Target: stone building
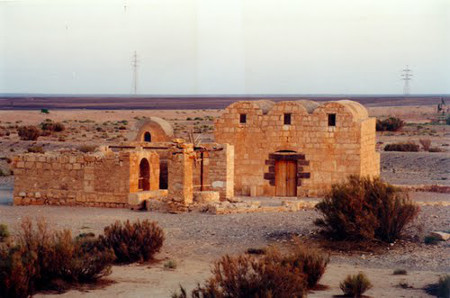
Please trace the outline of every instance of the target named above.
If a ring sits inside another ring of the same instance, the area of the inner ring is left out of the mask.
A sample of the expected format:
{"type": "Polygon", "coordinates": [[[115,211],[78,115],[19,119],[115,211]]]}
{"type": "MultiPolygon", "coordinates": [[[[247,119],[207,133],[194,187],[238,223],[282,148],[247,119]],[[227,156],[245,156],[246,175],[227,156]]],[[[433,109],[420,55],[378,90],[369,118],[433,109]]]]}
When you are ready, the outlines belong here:
{"type": "Polygon", "coordinates": [[[74,150],[68,150],[60,152],[50,152],[42,154],[30,153],[18,155],[13,161],[13,167],[15,178],[13,197],[15,205],[43,204],[56,205],[71,205],[113,207],[127,207],[130,202],[139,203],[150,200],[158,201],[169,211],[184,211],[197,201],[208,199],[217,201],[234,198],[234,151],[232,145],[212,143],[194,146],[180,139],[173,139],[173,130],[170,124],[162,119],[153,117],[139,125],[134,141],[110,146],[103,146],[94,153],[84,153],[74,150]]]}
{"type": "Polygon", "coordinates": [[[165,120],[155,117],[139,123],[132,137],[134,141],[103,147],[95,153],[84,153],[74,150],[41,154],[23,154],[16,157],[13,162],[15,179],[14,190],[14,205],[42,204],[123,207],[149,202],[169,211],[185,211],[197,203],[230,200],[235,196],[258,196],[301,197],[321,195],[334,183],[342,181],[349,175],[379,176],[379,154],[375,150],[375,118],[370,118],[365,108],[356,102],[345,100],[333,102],[318,103],[304,100],[276,103],[265,100],[236,102],[231,104],[215,122],[215,143],[193,144],[175,138],[171,125],[165,120]]]}
{"type": "Polygon", "coordinates": [[[215,140],[219,143],[228,143],[235,147],[235,169],[234,180],[235,194],[243,196],[263,196],[300,197],[321,195],[335,183],[342,181],[349,175],[379,176],[380,158],[375,149],[376,142],[375,119],[368,116],[367,110],[357,102],[346,100],[320,103],[304,100],[280,102],[276,103],[266,100],[236,102],[231,104],[215,122],[215,140]]]}

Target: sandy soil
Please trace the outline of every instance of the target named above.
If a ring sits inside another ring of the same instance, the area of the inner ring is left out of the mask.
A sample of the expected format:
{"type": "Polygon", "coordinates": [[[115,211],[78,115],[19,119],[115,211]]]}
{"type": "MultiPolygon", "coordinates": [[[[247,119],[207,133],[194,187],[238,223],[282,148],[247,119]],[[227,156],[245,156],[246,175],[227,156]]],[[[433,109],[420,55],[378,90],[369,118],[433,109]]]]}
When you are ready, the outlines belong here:
{"type": "MultiPolygon", "coordinates": [[[[250,247],[260,247],[270,244],[284,244],[290,235],[299,235],[308,242],[317,230],[312,223],[317,216],[316,211],[308,210],[292,213],[268,213],[223,215],[217,216],[195,213],[177,215],[148,212],[134,212],[123,209],[37,206],[17,207],[10,206],[13,177],[0,177],[0,222],[8,224],[13,232],[17,232],[20,220],[25,217],[45,217],[55,229],[70,228],[74,235],[84,232],[102,233],[102,228],[116,220],[150,219],[158,221],[165,231],[167,238],[163,251],[157,256],[158,263],[141,265],[115,266],[107,284],[93,288],[89,287],[70,291],[60,296],[75,297],[81,296],[104,297],[108,296],[131,297],[168,297],[180,285],[191,288],[208,277],[211,263],[223,254],[235,254],[243,252],[250,247]],[[169,259],[175,260],[179,266],[174,270],[164,270],[163,263],[169,259]]],[[[220,110],[51,110],[49,114],[43,114],[38,111],[0,111],[0,133],[8,131],[10,135],[0,134],[0,169],[9,170],[8,158],[25,151],[31,146],[43,146],[44,150],[52,150],[84,144],[115,144],[132,138],[137,123],[146,117],[156,116],[164,118],[173,124],[177,136],[185,137],[189,131],[200,132],[204,141],[212,141],[212,119],[220,114],[220,110]],[[64,132],[42,137],[36,142],[20,141],[16,132],[16,125],[36,125],[48,118],[65,124],[66,128],[64,132]]],[[[414,227],[408,228],[408,239],[388,246],[383,254],[336,252],[331,255],[331,262],[321,283],[331,287],[326,291],[312,293],[308,297],[328,297],[341,294],[337,284],[348,274],[362,271],[368,274],[375,287],[367,293],[372,297],[429,297],[420,289],[425,285],[437,280],[438,275],[450,272],[450,243],[441,243],[435,247],[422,244],[423,236],[431,230],[450,230],[450,207],[424,206],[414,227]],[[408,276],[393,276],[392,271],[397,268],[408,269],[408,276]],[[402,281],[413,287],[404,289],[397,285],[402,281]]],[[[399,133],[379,133],[377,139],[380,150],[388,143],[407,141],[419,142],[419,139],[429,138],[433,145],[445,151],[438,153],[420,152],[415,153],[393,152],[381,152],[382,177],[389,182],[396,184],[431,184],[450,185],[450,126],[425,124],[433,117],[434,106],[415,105],[410,106],[390,107],[372,106],[368,108],[371,115],[379,117],[398,116],[410,123],[399,133]]],[[[416,201],[450,201],[450,194],[443,194],[418,192],[409,194],[416,201]]],[[[270,199],[262,199],[268,204],[274,204],[270,199]]]]}
{"type": "MultiPolygon", "coordinates": [[[[73,297],[81,295],[94,296],[104,296],[117,295],[123,297],[168,297],[181,284],[186,287],[191,288],[208,277],[211,263],[221,255],[242,253],[251,247],[261,247],[271,244],[285,244],[291,235],[298,235],[306,240],[315,233],[316,229],[312,222],[318,215],[313,209],[290,213],[268,213],[221,215],[217,216],[198,213],[191,213],[175,215],[152,212],[136,212],[124,209],[36,206],[0,206],[0,221],[8,224],[13,232],[17,232],[20,220],[25,217],[37,218],[44,217],[54,229],[71,229],[74,235],[83,232],[101,233],[103,227],[117,220],[125,220],[148,219],[158,221],[165,231],[166,239],[164,249],[156,258],[160,261],[155,264],[120,266],[114,266],[113,273],[108,279],[115,282],[102,289],[91,289],[84,293],[74,289],[63,296],[73,297]],[[179,266],[174,270],[163,270],[164,260],[174,259],[179,266]]],[[[315,293],[309,297],[330,297],[339,293],[338,284],[346,275],[360,271],[367,273],[376,287],[368,293],[373,297],[399,297],[404,294],[408,297],[426,297],[425,293],[418,289],[436,280],[438,275],[450,271],[450,244],[444,243],[434,246],[429,246],[413,239],[420,239],[431,230],[446,230],[450,225],[450,207],[423,207],[417,225],[408,229],[409,241],[401,241],[391,246],[387,244],[385,252],[372,254],[365,252],[332,252],[331,263],[322,283],[330,286],[330,290],[315,293]],[[403,277],[392,276],[392,271],[397,268],[408,269],[408,275],[403,277]],[[396,286],[403,279],[416,289],[402,289],[396,286]]],[[[450,195],[445,195],[446,200],[450,200],[450,195]]],[[[432,197],[436,194],[426,193],[432,197]]]]}

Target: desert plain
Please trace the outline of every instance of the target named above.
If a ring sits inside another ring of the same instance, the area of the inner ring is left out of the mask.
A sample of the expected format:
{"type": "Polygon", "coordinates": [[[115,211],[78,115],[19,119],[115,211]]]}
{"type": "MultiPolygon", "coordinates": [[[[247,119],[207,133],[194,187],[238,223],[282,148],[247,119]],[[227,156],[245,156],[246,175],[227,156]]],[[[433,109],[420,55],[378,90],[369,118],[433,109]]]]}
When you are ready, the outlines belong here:
{"type": "MultiPolygon", "coordinates": [[[[307,209],[296,212],[213,215],[197,212],[177,214],[119,209],[57,206],[12,206],[12,190],[15,176],[10,175],[9,161],[14,155],[29,151],[30,147],[39,147],[45,151],[84,146],[115,145],[132,139],[138,125],[148,117],[161,117],[173,125],[176,137],[185,138],[192,132],[205,142],[214,141],[213,120],[222,113],[220,108],[206,104],[198,108],[190,106],[185,109],[120,109],[99,108],[95,109],[49,108],[48,113],[42,113],[40,109],[0,110],[0,168],[3,174],[0,178],[0,223],[7,224],[13,234],[18,232],[20,222],[24,217],[43,218],[55,229],[70,229],[74,235],[88,232],[101,233],[104,227],[118,220],[147,219],[157,221],[165,231],[166,239],[162,250],[151,263],[113,266],[112,274],[98,284],[79,287],[64,293],[38,293],[37,297],[51,296],[74,297],[170,297],[181,285],[190,290],[210,276],[210,270],[213,262],[223,255],[244,253],[248,248],[261,248],[268,245],[289,246],[294,236],[309,245],[321,247],[317,234],[318,229],[312,222],[320,215],[313,209],[307,209]],[[64,131],[42,136],[36,141],[21,141],[17,134],[17,127],[23,125],[38,125],[47,119],[64,124],[64,131]],[[164,269],[164,263],[172,259],[177,265],[175,269],[164,269]]],[[[341,294],[339,283],[347,274],[366,273],[374,287],[365,294],[371,297],[431,297],[423,289],[426,285],[436,282],[439,276],[450,273],[450,241],[441,241],[434,245],[424,244],[424,237],[433,231],[450,231],[450,125],[431,123],[436,115],[436,100],[418,100],[365,102],[370,115],[382,119],[394,115],[407,123],[399,132],[377,132],[377,148],[381,154],[381,176],[385,181],[409,189],[409,197],[420,205],[421,211],[416,221],[408,227],[402,240],[377,247],[348,250],[346,246],[323,249],[330,254],[331,260],[320,284],[327,286],[324,290],[310,292],[307,297],[330,297],[341,294]],[[382,149],[387,144],[399,142],[414,142],[419,144],[421,140],[429,140],[436,152],[386,152],[382,149]],[[393,275],[394,269],[405,269],[408,275],[393,275]]],[[[278,198],[244,198],[248,200],[260,200],[263,204],[272,205],[280,204],[278,198]]]]}

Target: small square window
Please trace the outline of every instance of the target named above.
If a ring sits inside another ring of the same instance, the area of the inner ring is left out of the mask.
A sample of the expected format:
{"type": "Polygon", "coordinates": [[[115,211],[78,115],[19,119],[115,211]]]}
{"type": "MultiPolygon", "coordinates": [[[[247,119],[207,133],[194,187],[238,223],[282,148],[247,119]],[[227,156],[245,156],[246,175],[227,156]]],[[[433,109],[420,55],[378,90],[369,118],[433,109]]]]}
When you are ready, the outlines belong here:
{"type": "Polygon", "coordinates": [[[241,124],[245,124],[247,122],[247,118],[246,116],[248,115],[244,114],[240,114],[240,122],[241,124]]]}
{"type": "Polygon", "coordinates": [[[284,116],[284,125],[291,125],[291,113],[285,113],[284,116]]]}
{"type": "Polygon", "coordinates": [[[336,126],[336,114],[328,114],[328,126],[336,126]]]}

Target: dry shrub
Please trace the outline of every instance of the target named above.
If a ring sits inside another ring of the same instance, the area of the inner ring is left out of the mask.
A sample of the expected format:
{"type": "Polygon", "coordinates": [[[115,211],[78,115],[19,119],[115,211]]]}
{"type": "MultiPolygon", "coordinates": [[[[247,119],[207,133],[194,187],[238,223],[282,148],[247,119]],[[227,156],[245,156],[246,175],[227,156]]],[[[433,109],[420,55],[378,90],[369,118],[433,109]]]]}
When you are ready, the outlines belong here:
{"type": "Polygon", "coordinates": [[[418,152],[419,150],[419,145],[418,145],[413,142],[408,142],[404,143],[396,143],[388,144],[384,147],[384,151],[392,151],[411,152],[418,152]]]}
{"type": "Polygon", "coordinates": [[[50,231],[44,221],[39,221],[36,229],[30,220],[26,219],[22,221],[22,230],[16,242],[7,245],[0,250],[0,297],[28,297],[37,291],[50,289],[64,290],[71,284],[81,282],[91,282],[109,274],[114,257],[113,251],[105,247],[98,239],[90,239],[91,242],[73,240],[70,230],[56,231],[50,231]]]}
{"type": "Polygon", "coordinates": [[[340,288],[344,293],[345,296],[350,297],[361,297],[363,293],[372,288],[373,287],[366,275],[361,272],[356,275],[348,275],[345,280],[340,283],[340,288]]]}
{"type": "Polygon", "coordinates": [[[65,130],[65,125],[59,122],[55,122],[49,119],[44,120],[46,121],[41,122],[39,126],[43,131],[56,132],[61,132],[65,130]]]}
{"type": "Polygon", "coordinates": [[[128,220],[124,222],[117,221],[104,229],[104,237],[102,237],[105,244],[107,246],[114,250],[118,263],[127,263],[147,261],[153,259],[154,254],[160,251],[164,240],[164,231],[158,226],[156,222],[151,222],[147,220],[132,223],[128,220]]]}
{"type": "Polygon", "coordinates": [[[88,153],[95,152],[95,151],[97,148],[97,146],[93,145],[82,145],[77,148],[77,149],[82,152],[84,153],[88,153]]]}
{"type": "Polygon", "coordinates": [[[431,146],[431,140],[429,139],[419,139],[419,143],[422,145],[422,149],[425,151],[429,151],[431,146]]]}
{"type": "MultiPolygon", "coordinates": [[[[281,253],[275,249],[268,250],[266,254],[261,256],[244,255],[233,257],[227,255],[223,257],[215,263],[212,272],[213,276],[202,285],[198,285],[191,293],[191,297],[195,298],[204,297],[215,297],[219,298],[230,297],[256,297],[260,298],[279,297],[305,297],[308,290],[314,287],[324,272],[328,261],[328,257],[320,254],[316,251],[312,251],[298,245],[294,251],[286,254],[281,253]]],[[[181,287],[181,292],[171,297],[187,297],[187,293],[185,289],[181,287]]]]}
{"type": "Polygon", "coordinates": [[[322,214],[322,218],[315,221],[315,224],[323,228],[323,232],[335,240],[379,240],[387,242],[391,242],[400,237],[403,230],[406,225],[414,220],[419,211],[419,207],[410,200],[406,192],[387,183],[378,178],[372,179],[368,177],[361,178],[356,176],[350,176],[347,182],[333,185],[332,189],[320,203],[316,205],[316,209],[322,214]]]}
{"type": "Polygon", "coordinates": [[[377,119],[376,126],[376,130],[379,131],[397,131],[401,129],[405,124],[405,122],[399,118],[395,117],[390,117],[390,118],[383,120],[381,120],[377,119]]]}
{"type": "Polygon", "coordinates": [[[42,146],[31,146],[27,148],[27,152],[32,153],[44,153],[44,150],[42,146]]]}
{"type": "Polygon", "coordinates": [[[430,147],[428,150],[428,152],[433,152],[431,153],[440,152],[445,152],[445,150],[437,147],[430,147]]]}
{"type": "Polygon", "coordinates": [[[0,242],[4,242],[8,237],[9,239],[10,234],[8,228],[8,226],[4,224],[0,224],[0,242]]]}
{"type": "Polygon", "coordinates": [[[34,141],[37,140],[41,133],[40,129],[34,126],[22,126],[18,128],[18,134],[21,140],[30,140],[34,141]]]}

